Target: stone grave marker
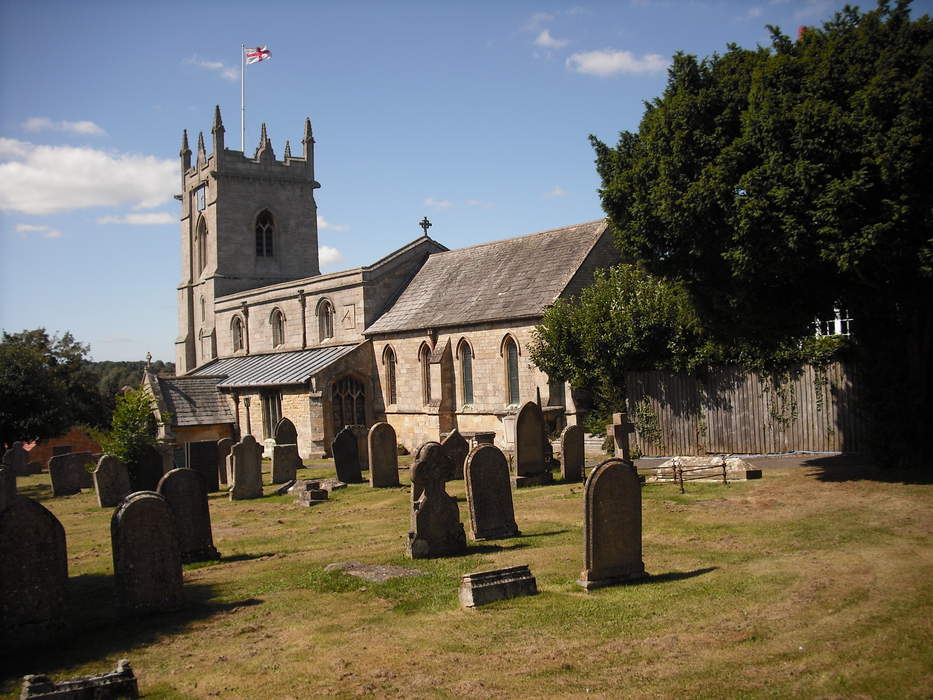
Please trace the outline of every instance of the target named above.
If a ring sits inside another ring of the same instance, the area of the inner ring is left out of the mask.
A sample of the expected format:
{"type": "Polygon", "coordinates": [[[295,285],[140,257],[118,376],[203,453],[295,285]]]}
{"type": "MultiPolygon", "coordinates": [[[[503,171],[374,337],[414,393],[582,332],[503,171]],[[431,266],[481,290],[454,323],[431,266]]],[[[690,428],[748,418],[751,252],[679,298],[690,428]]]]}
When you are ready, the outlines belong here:
{"type": "Polygon", "coordinates": [[[287,491],[296,495],[295,504],[308,507],[324,502],[329,499],[329,491],[321,487],[321,482],[317,480],[300,480],[287,491]]]}
{"type": "Polygon", "coordinates": [[[55,497],[79,493],[82,488],[91,488],[94,483],[86,465],[93,462],[90,452],[72,452],[51,457],[49,461],[49,471],[53,493],[55,497]]]}
{"type": "Polygon", "coordinates": [[[412,528],[408,535],[408,553],[411,558],[427,558],[457,554],[466,551],[466,539],[456,499],[445,493],[445,482],[449,480],[454,467],[443,446],[436,442],[427,442],[417,449],[411,471],[412,483],[421,487],[423,492],[418,501],[414,503],[411,518],[412,528]]]}
{"type": "Polygon", "coordinates": [[[227,458],[231,451],[234,441],[232,438],[222,438],[217,441],[217,468],[219,485],[228,486],[233,478],[228,474],[227,463],[227,458]]]}
{"type": "Polygon", "coordinates": [[[398,456],[395,430],[389,423],[381,422],[373,425],[369,432],[368,441],[368,450],[370,457],[370,483],[372,487],[392,487],[399,486],[398,461],[398,456]]]}
{"type": "Polygon", "coordinates": [[[174,515],[178,533],[181,558],[183,563],[219,559],[220,555],[213,544],[210,512],[207,493],[202,475],[189,467],[172,470],[163,476],[158,485],[158,492],[168,503],[174,515]]]}
{"type": "Polygon", "coordinates": [[[133,464],[127,464],[129,472],[132,491],[154,491],[164,472],[164,458],[162,453],[153,446],[147,446],[133,464]]]}
{"type": "Polygon", "coordinates": [[[367,470],[370,466],[370,462],[368,448],[368,430],[365,425],[351,425],[347,428],[351,429],[357,440],[358,459],[361,470],[367,470]]]}
{"type": "Polygon", "coordinates": [[[466,490],[472,530],[474,540],[480,540],[513,537],[520,535],[515,519],[508,465],[505,455],[500,449],[492,445],[480,445],[472,450],[467,457],[465,471],[466,490]]]}
{"type": "Polygon", "coordinates": [[[342,429],[336,436],[332,444],[332,452],[335,464],[337,479],[345,483],[358,483],[362,481],[357,438],[353,430],[349,426],[342,429]]]}
{"type": "Polygon", "coordinates": [[[132,614],[176,610],[184,604],[182,566],[177,529],[172,511],[166,500],[154,491],[135,492],[127,497],[114,512],[111,521],[111,533],[114,568],[114,579],[118,606],[122,614],[132,614]]]}
{"type": "Polygon", "coordinates": [[[569,425],[562,431],[560,440],[561,448],[561,474],[564,482],[573,482],[580,481],[583,477],[585,461],[584,456],[584,434],[579,425],[569,425]]]}
{"type": "Polygon", "coordinates": [[[220,490],[217,463],[218,455],[217,440],[190,442],[186,444],[187,456],[187,467],[193,469],[201,474],[208,492],[215,492],[220,490]]]}
{"type": "Polygon", "coordinates": [[[454,470],[453,479],[464,479],[464,466],[467,455],[471,449],[465,438],[461,435],[457,429],[453,429],[441,442],[451,459],[454,465],[454,470]]]}
{"type": "Polygon", "coordinates": [[[116,507],[131,491],[129,475],[126,466],[117,458],[111,455],[104,455],[99,459],[96,470],[92,474],[99,507],[116,507]]]}
{"type": "Polygon", "coordinates": [[[55,682],[44,674],[33,674],[24,676],[20,700],[27,700],[31,698],[45,698],[49,700],[106,700],[122,698],[139,698],[138,684],[130,663],[127,659],[121,659],[113,672],[78,677],[55,682]]]}
{"type": "Polygon", "coordinates": [[[461,582],[459,590],[459,599],[462,606],[469,608],[476,607],[500,600],[529,595],[537,595],[536,581],[527,564],[501,569],[464,574],[461,578],[461,582]]]}
{"type": "Polygon", "coordinates": [[[512,483],[518,488],[552,483],[553,479],[546,456],[545,447],[547,441],[544,418],[540,407],[534,402],[528,402],[519,409],[515,424],[515,475],[512,483]]]}
{"type": "Polygon", "coordinates": [[[616,458],[611,458],[599,464],[587,478],[584,489],[584,519],[585,567],[577,583],[587,590],[644,578],[646,574],[642,556],[642,512],[640,480],[633,464],[616,458]]]}
{"type": "Polygon", "coordinates": [[[28,460],[28,452],[24,449],[21,440],[13,443],[11,447],[4,452],[2,458],[2,463],[11,469],[13,476],[26,476],[35,473],[28,460]]]}
{"type": "Polygon", "coordinates": [[[231,500],[238,500],[258,498],[263,496],[261,463],[263,448],[252,435],[246,435],[241,441],[233,445],[228,460],[228,471],[232,480],[229,492],[231,500]]]}
{"type": "Polygon", "coordinates": [[[631,457],[628,435],[635,432],[635,424],[629,421],[627,412],[613,413],[613,422],[609,428],[609,432],[613,439],[614,447],[614,457],[629,461],[631,457]]]}
{"type": "Polygon", "coordinates": [[[297,470],[303,466],[299,453],[297,431],[293,423],[287,418],[281,418],[275,428],[275,445],[272,452],[271,483],[276,484],[285,483],[297,479],[297,470]]]}
{"type": "Polygon", "coordinates": [[[67,582],[67,554],[64,528],[55,516],[41,504],[29,498],[12,494],[0,512],[0,627],[0,649],[6,652],[20,649],[26,645],[48,642],[60,631],[65,609],[65,597],[67,582]]]}

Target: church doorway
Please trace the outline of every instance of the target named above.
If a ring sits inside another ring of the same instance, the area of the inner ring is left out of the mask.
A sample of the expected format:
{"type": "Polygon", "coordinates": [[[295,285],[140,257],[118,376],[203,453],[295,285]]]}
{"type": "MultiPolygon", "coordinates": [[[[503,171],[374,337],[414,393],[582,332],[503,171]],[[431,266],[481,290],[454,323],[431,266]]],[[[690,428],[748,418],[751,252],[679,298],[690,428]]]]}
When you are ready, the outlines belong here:
{"type": "Polygon", "coordinates": [[[352,375],[348,375],[333,382],[331,399],[333,414],[334,435],[347,425],[366,425],[366,417],[365,404],[366,394],[363,382],[352,375]]]}

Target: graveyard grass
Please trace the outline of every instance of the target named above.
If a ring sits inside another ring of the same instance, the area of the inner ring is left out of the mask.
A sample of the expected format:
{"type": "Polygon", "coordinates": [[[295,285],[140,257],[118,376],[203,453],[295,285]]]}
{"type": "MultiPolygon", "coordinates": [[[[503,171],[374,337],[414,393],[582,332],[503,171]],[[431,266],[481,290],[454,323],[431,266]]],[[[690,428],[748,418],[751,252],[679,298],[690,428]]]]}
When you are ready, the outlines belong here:
{"type": "MultiPolygon", "coordinates": [[[[933,486],[892,481],[873,471],[842,471],[806,466],[766,468],[763,480],[729,485],[690,483],[684,496],[671,484],[643,488],[644,558],[650,577],[643,583],[585,593],[574,583],[582,568],[582,484],[557,484],[513,492],[520,538],[470,544],[466,556],[412,561],[404,556],[408,519],[407,469],[402,471],[402,488],[374,489],[362,483],[332,493],[330,501],[309,509],[293,505],[293,496],[275,496],[266,472],[263,499],[231,502],[220,492],[210,495],[214,539],[221,561],[185,566],[186,610],[132,621],[118,621],[113,614],[110,508],[98,509],[93,491],[52,500],[47,474],[19,478],[20,492],[39,500],[61,520],[67,533],[71,633],[53,648],[3,658],[2,694],[17,697],[22,674],[44,672],[57,679],[112,670],[119,658],[130,658],[144,695],[150,698],[213,697],[268,698],[373,695],[395,697],[692,697],[929,697],[933,689],[933,547],[933,486]],[[459,577],[464,573],[528,563],[537,580],[540,595],[495,603],[476,610],[461,610],[456,596],[459,577]],[[373,584],[324,567],[342,561],[400,565],[424,574],[373,584]]],[[[299,471],[299,478],[333,475],[333,466],[322,462],[299,471]]],[[[449,484],[470,532],[462,480],[449,484]]]]}

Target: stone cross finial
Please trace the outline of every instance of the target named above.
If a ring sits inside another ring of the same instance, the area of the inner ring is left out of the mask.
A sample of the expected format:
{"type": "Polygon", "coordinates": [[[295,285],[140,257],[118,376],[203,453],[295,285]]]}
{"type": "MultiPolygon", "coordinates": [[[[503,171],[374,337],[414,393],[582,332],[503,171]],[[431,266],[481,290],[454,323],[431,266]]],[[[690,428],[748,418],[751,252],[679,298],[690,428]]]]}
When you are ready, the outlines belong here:
{"type": "Polygon", "coordinates": [[[146,369],[149,370],[150,368],[152,357],[151,352],[147,352],[146,357],[146,369]]]}
{"type": "Polygon", "coordinates": [[[427,237],[427,231],[432,225],[430,221],[425,216],[421,222],[419,222],[419,226],[423,229],[423,235],[427,237]]]}
{"type": "Polygon", "coordinates": [[[627,412],[613,413],[613,423],[611,427],[615,450],[615,456],[630,461],[631,457],[628,436],[631,433],[635,432],[635,425],[629,421],[627,412]]]}

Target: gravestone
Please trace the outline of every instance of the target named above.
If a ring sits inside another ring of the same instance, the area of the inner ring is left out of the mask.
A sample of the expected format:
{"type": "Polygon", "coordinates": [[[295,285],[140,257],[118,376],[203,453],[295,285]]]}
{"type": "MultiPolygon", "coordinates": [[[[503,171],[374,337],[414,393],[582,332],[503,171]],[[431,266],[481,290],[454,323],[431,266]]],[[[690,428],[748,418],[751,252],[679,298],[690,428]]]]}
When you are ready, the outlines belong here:
{"type": "Polygon", "coordinates": [[[368,450],[368,431],[365,425],[349,425],[348,428],[351,429],[357,440],[358,459],[361,470],[367,470],[370,466],[370,462],[368,450]]]}
{"type": "Polygon", "coordinates": [[[629,421],[627,412],[613,413],[613,421],[609,429],[609,433],[613,440],[614,446],[614,457],[625,460],[630,460],[631,456],[628,435],[635,432],[635,424],[629,421]]]}
{"type": "Polygon", "coordinates": [[[561,476],[565,482],[573,482],[580,481],[583,477],[585,461],[584,454],[584,432],[578,425],[569,425],[562,431],[560,440],[561,448],[561,476]]]}
{"type": "Polygon", "coordinates": [[[457,429],[453,429],[441,442],[452,461],[454,465],[454,470],[453,479],[464,479],[464,465],[467,455],[470,450],[470,446],[457,429]]]}
{"type": "Polygon", "coordinates": [[[417,449],[411,471],[412,483],[421,487],[423,492],[418,501],[414,503],[411,518],[412,528],[408,535],[408,553],[411,558],[426,558],[458,554],[466,550],[466,539],[456,499],[445,493],[445,482],[449,480],[454,467],[443,446],[436,442],[427,442],[417,449]]]}
{"type": "Polygon", "coordinates": [[[640,480],[633,463],[611,458],[599,464],[587,478],[584,489],[584,519],[585,567],[577,583],[587,590],[644,578],[646,574],[642,557],[642,513],[640,480]]]}
{"type": "Polygon", "coordinates": [[[537,595],[536,581],[527,564],[501,569],[464,574],[461,578],[461,582],[459,590],[459,599],[462,606],[470,608],[483,605],[500,600],[529,595],[537,595]]]}
{"type": "Polygon", "coordinates": [[[515,423],[515,475],[513,479],[514,487],[519,488],[552,483],[553,479],[545,449],[547,441],[544,418],[540,407],[535,402],[526,402],[519,411],[515,423]]]}
{"type": "Polygon", "coordinates": [[[207,493],[203,478],[199,472],[189,468],[173,469],[163,476],[158,485],[158,492],[168,503],[174,515],[179,539],[180,554],[183,563],[219,559],[220,556],[213,544],[210,512],[207,493]]]}
{"type": "Polygon", "coordinates": [[[258,498],[263,496],[261,463],[263,448],[252,435],[246,435],[241,441],[233,445],[228,460],[228,473],[231,474],[230,500],[240,500],[258,498]]]}
{"type": "Polygon", "coordinates": [[[328,500],[329,496],[329,491],[321,487],[321,482],[317,480],[299,480],[295,485],[290,488],[288,492],[296,495],[295,504],[309,507],[328,500]]]}
{"type": "Polygon", "coordinates": [[[217,463],[218,453],[217,440],[190,442],[186,444],[187,460],[187,467],[195,470],[202,476],[207,492],[215,492],[220,490],[217,463]]]}
{"type": "Polygon", "coordinates": [[[271,483],[275,484],[284,483],[295,480],[297,476],[297,470],[303,466],[299,453],[297,442],[298,438],[295,426],[288,418],[281,418],[275,428],[275,445],[272,450],[271,483]]]}
{"type": "Polygon", "coordinates": [[[111,455],[104,455],[99,459],[96,470],[92,474],[99,507],[116,507],[131,491],[129,475],[126,466],[117,458],[111,455]]]}
{"type": "Polygon", "coordinates": [[[35,473],[28,460],[28,453],[23,447],[23,443],[19,441],[13,443],[11,447],[4,452],[2,458],[2,463],[9,468],[14,476],[26,476],[35,473]]]}
{"type": "Polygon", "coordinates": [[[53,493],[55,497],[79,493],[82,488],[90,488],[94,485],[90,472],[87,469],[87,464],[94,462],[90,452],[72,452],[51,457],[49,461],[49,471],[53,493]]]}
{"type": "Polygon", "coordinates": [[[520,535],[515,519],[508,465],[505,455],[499,448],[491,445],[480,445],[472,450],[466,458],[465,477],[467,499],[470,515],[473,540],[480,540],[513,537],[520,535]]]}
{"type": "Polygon", "coordinates": [[[223,438],[217,441],[217,468],[219,485],[228,486],[233,479],[228,473],[227,460],[235,440],[228,438],[223,438]]]}
{"type": "Polygon", "coordinates": [[[368,441],[368,450],[370,458],[370,483],[372,487],[392,487],[399,486],[398,461],[398,456],[395,430],[389,423],[381,422],[373,425],[369,432],[368,441]]]}
{"type": "Polygon", "coordinates": [[[135,492],[127,497],[114,512],[111,521],[111,533],[114,570],[114,584],[120,613],[127,614],[175,610],[184,605],[182,567],[177,528],[171,508],[165,499],[154,491],[135,492]]]}
{"type": "Polygon", "coordinates": [[[52,513],[36,501],[13,493],[0,512],[0,626],[0,651],[15,651],[26,645],[48,642],[60,631],[65,609],[65,597],[67,582],[67,556],[64,528],[52,513]]]}
{"type": "Polygon", "coordinates": [[[332,452],[335,464],[337,479],[345,483],[358,483],[362,481],[357,438],[353,430],[349,426],[342,429],[336,436],[332,444],[332,452]]]}
{"type": "Polygon", "coordinates": [[[162,453],[153,446],[146,446],[135,461],[131,464],[127,464],[129,473],[132,491],[154,491],[164,472],[164,458],[162,453]]]}
{"type": "Polygon", "coordinates": [[[122,698],[139,698],[138,684],[128,659],[121,659],[113,672],[73,678],[56,682],[43,674],[32,674],[23,677],[23,684],[19,700],[27,700],[31,698],[44,698],[48,700],[108,700],[122,698]]]}

